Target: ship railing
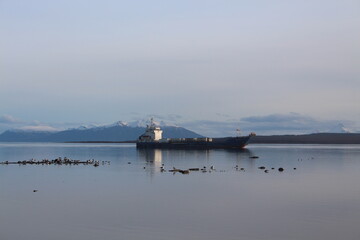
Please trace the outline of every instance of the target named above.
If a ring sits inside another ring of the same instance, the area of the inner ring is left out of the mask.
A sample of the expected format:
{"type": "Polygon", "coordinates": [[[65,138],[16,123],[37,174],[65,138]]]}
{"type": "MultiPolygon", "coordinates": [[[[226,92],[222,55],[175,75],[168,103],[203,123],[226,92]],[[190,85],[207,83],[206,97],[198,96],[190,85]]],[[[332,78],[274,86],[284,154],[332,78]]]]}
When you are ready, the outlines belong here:
{"type": "Polygon", "coordinates": [[[208,137],[204,138],[167,138],[167,141],[172,143],[187,142],[212,142],[212,138],[207,138],[208,137]]]}

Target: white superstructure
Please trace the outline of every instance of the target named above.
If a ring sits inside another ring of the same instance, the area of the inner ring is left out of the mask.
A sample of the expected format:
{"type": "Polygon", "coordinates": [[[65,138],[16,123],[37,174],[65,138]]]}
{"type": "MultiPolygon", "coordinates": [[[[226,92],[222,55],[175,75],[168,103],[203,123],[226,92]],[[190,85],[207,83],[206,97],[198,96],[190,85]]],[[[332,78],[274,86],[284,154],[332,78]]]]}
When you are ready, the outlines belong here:
{"type": "Polygon", "coordinates": [[[162,138],[162,133],[163,131],[159,128],[161,127],[156,126],[152,118],[151,120],[151,124],[147,126],[145,133],[140,136],[138,141],[141,142],[156,142],[161,140],[162,138]]]}

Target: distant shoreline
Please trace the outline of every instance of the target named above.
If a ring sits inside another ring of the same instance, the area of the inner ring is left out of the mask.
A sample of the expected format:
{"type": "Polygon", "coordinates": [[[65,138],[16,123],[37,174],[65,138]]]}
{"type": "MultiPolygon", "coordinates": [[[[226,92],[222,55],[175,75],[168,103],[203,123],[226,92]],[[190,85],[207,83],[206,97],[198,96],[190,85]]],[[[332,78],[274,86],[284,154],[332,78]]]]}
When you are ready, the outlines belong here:
{"type": "Polygon", "coordinates": [[[136,143],[136,141],[65,141],[67,142],[63,142],[66,143],[136,143]]]}
{"type": "Polygon", "coordinates": [[[262,136],[256,136],[250,139],[249,143],[252,144],[360,144],[360,133],[314,133],[316,134],[296,135],[284,135],[262,136]]]}

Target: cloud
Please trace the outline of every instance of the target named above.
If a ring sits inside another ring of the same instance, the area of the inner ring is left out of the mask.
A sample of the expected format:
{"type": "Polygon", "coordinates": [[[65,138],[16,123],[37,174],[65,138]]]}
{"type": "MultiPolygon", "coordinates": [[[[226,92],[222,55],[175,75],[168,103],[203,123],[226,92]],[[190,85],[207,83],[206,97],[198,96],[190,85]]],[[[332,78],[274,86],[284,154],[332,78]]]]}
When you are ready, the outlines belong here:
{"type": "MultiPolygon", "coordinates": [[[[335,124],[332,122],[319,121],[309,116],[303,115],[296,113],[290,113],[288,114],[272,114],[264,116],[254,116],[243,118],[241,120],[242,124],[248,128],[254,128],[261,131],[287,131],[290,133],[296,131],[304,133],[314,132],[321,131],[324,127],[335,124]]],[[[336,122],[337,124],[340,122],[336,122]]]]}
{"type": "Polygon", "coordinates": [[[0,134],[5,131],[10,130],[33,131],[49,131],[53,132],[55,131],[59,131],[71,128],[76,128],[82,125],[99,125],[99,123],[90,122],[62,122],[48,123],[37,120],[26,121],[18,119],[10,115],[5,114],[1,116],[0,117],[0,134]]]}
{"type": "Polygon", "coordinates": [[[175,123],[179,121],[184,118],[181,115],[177,114],[149,114],[145,117],[147,117],[147,119],[154,118],[154,120],[158,120],[165,121],[173,123],[175,123]]]}
{"type": "Polygon", "coordinates": [[[243,135],[253,132],[255,132],[260,135],[271,135],[294,134],[306,134],[320,132],[355,132],[356,127],[354,122],[343,120],[318,120],[310,116],[304,115],[297,113],[289,113],[287,114],[273,114],[261,116],[251,116],[242,118],[238,120],[226,121],[211,121],[205,120],[186,122],[180,125],[206,136],[212,137],[229,136],[236,136],[236,129],[240,128],[243,135]]]}
{"type": "Polygon", "coordinates": [[[227,114],[219,113],[215,113],[216,116],[224,118],[230,118],[231,116],[227,114]]]}
{"type": "Polygon", "coordinates": [[[243,118],[240,120],[247,122],[265,123],[274,122],[282,122],[280,123],[293,122],[299,123],[308,122],[314,122],[316,121],[312,118],[308,116],[303,115],[296,113],[291,113],[287,114],[272,114],[264,116],[252,116],[243,118]]]}
{"type": "Polygon", "coordinates": [[[241,129],[244,134],[245,132],[242,125],[241,125],[240,121],[222,121],[200,120],[196,120],[198,121],[194,121],[182,123],[179,125],[181,126],[205,136],[210,137],[236,136],[237,134],[236,128],[237,129],[241,129]]]}
{"type": "Polygon", "coordinates": [[[21,123],[22,121],[10,115],[6,114],[5,114],[1,116],[0,117],[0,123],[7,124],[14,124],[21,123]]]}
{"type": "Polygon", "coordinates": [[[26,131],[30,131],[47,132],[55,132],[60,130],[58,129],[50,126],[44,125],[39,125],[35,126],[25,126],[18,128],[18,129],[26,131]]]}
{"type": "Polygon", "coordinates": [[[286,114],[273,114],[262,116],[254,116],[243,118],[241,120],[243,126],[247,129],[252,129],[260,133],[271,134],[303,134],[321,132],[346,132],[350,131],[354,133],[355,123],[350,121],[344,120],[319,120],[310,116],[297,113],[290,113],[286,114]],[[347,125],[346,127],[343,125],[347,125]]]}

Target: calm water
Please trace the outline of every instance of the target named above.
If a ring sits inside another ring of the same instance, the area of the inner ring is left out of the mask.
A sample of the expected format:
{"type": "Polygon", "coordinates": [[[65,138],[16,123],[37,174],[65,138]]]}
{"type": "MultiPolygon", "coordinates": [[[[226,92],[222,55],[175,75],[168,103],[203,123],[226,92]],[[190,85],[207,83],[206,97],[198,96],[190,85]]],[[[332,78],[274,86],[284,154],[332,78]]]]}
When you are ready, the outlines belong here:
{"type": "Polygon", "coordinates": [[[247,239],[251,240],[272,239],[277,240],[308,239],[360,239],[360,145],[252,145],[245,151],[210,150],[194,151],[172,150],[140,151],[130,144],[43,144],[0,143],[0,161],[15,161],[33,158],[41,159],[45,158],[68,157],[81,160],[94,159],[105,161],[111,161],[111,165],[89,166],[36,166],[0,165],[0,240],[21,240],[25,239],[54,240],[74,239],[78,240],[119,239],[198,239],[247,239]],[[213,167],[217,170],[205,173],[193,172],[187,175],[160,172],[160,167],[163,163],[165,169],[178,168],[213,167]],[[270,169],[282,167],[286,170],[281,173],[270,169]],[[258,166],[264,166],[270,170],[267,174],[258,166]],[[246,171],[237,171],[234,166],[244,167],[246,171]],[[249,159],[253,155],[258,155],[259,159],[249,159]]]}

